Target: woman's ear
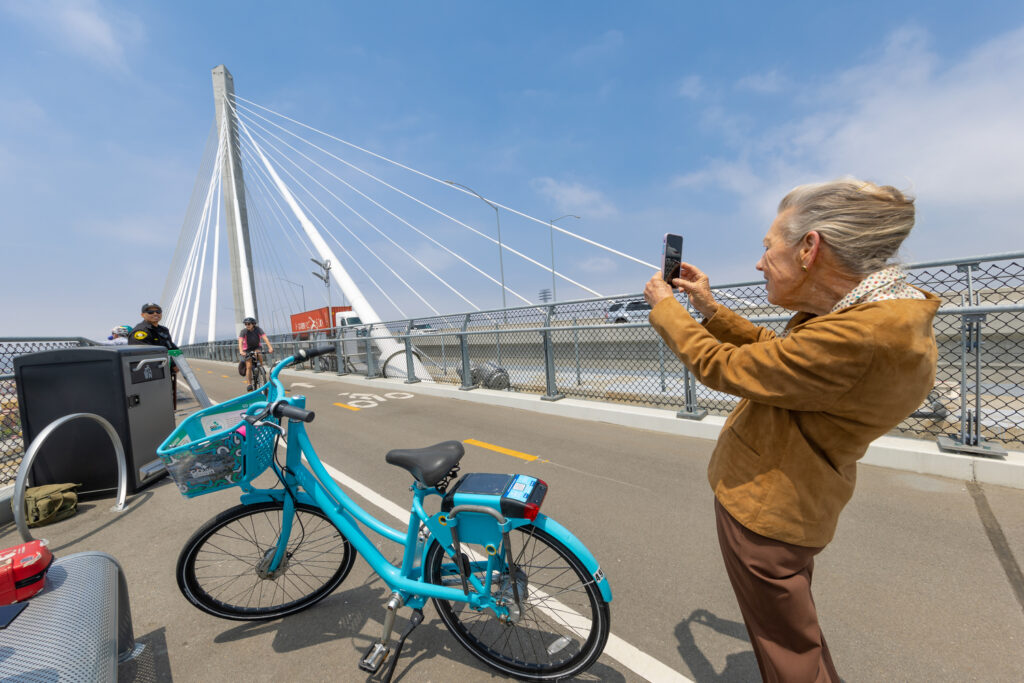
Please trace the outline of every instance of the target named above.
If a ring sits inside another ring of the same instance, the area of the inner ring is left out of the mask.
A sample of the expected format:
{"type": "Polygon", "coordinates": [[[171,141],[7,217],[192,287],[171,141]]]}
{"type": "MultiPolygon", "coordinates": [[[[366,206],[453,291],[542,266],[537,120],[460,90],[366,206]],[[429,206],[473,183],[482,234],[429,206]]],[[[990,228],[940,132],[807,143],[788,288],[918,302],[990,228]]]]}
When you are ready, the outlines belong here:
{"type": "Polygon", "coordinates": [[[812,230],[805,234],[801,241],[800,256],[801,262],[805,269],[810,267],[814,263],[818,256],[822,242],[820,234],[816,231],[812,230]]]}

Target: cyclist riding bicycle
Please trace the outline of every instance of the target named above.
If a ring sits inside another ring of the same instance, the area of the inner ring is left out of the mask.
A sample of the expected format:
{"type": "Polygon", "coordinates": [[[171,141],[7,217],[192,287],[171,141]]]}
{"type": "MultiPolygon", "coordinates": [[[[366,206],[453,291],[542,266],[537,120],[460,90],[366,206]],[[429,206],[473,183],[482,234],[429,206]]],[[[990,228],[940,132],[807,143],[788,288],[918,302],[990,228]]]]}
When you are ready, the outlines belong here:
{"type": "Polygon", "coordinates": [[[267,353],[273,353],[273,347],[262,328],[258,326],[255,317],[246,317],[243,321],[244,326],[238,337],[240,355],[245,359],[245,382],[247,391],[253,390],[252,372],[253,356],[246,354],[253,351],[258,362],[263,363],[261,342],[265,342],[267,353]]]}

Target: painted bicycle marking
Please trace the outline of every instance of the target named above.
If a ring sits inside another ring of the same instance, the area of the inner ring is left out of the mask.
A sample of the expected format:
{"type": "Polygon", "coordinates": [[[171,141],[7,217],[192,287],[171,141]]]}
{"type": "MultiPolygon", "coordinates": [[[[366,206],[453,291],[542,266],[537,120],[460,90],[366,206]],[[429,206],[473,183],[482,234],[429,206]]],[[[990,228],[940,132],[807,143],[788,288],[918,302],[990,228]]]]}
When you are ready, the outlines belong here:
{"type": "Polygon", "coordinates": [[[383,394],[379,394],[340,392],[339,396],[351,398],[345,403],[349,406],[360,408],[371,408],[377,406],[390,400],[402,400],[411,398],[415,395],[405,392],[388,392],[383,394]]]}

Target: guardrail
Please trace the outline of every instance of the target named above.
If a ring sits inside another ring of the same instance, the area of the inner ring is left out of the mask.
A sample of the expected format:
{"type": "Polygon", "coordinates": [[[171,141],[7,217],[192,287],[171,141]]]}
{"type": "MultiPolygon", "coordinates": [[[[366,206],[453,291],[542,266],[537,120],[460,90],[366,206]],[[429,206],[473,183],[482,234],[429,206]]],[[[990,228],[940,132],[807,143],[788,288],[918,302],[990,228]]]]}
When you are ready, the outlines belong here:
{"type": "MultiPolygon", "coordinates": [[[[457,384],[467,390],[479,386],[538,394],[543,401],[571,397],[677,409],[680,417],[698,419],[706,414],[727,415],[738,399],[698,384],[648,324],[640,295],[634,294],[450,316],[439,316],[320,331],[301,337],[277,334],[270,339],[283,354],[312,341],[333,340],[338,348],[337,358],[319,358],[308,368],[317,372],[358,373],[371,378],[385,375],[457,384]],[[382,359],[371,341],[385,334],[405,345],[405,350],[382,359]],[[414,355],[428,368],[430,378],[415,378],[410,369],[414,355]]],[[[896,428],[896,434],[939,439],[943,448],[999,456],[1002,446],[1021,448],[1024,438],[1024,253],[1012,253],[909,265],[908,280],[938,295],[943,302],[934,324],[939,356],[935,387],[924,404],[896,428]]],[[[792,312],[768,304],[763,282],[746,282],[713,287],[719,300],[750,319],[781,333],[792,312]]],[[[183,347],[190,357],[237,361],[236,340],[183,347]]]]}
{"type": "MultiPolygon", "coordinates": [[[[649,326],[639,293],[604,298],[541,304],[511,309],[392,321],[370,325],[318,331],[301,336],[271,335],[275,349],[287,354],[311,341],[334,340],[337,357],[319,357],[304,367],[315,372],[359,373],[368,377],[391,376],[456,384],[467,391],[477,386],[533,393],[544,401],[570,397],[676,409],[680,417],[698,419],[705,414],[725,415],[735,406],[736,398],[699,385],[649,326]],[[382,358],[371,341],[385,334],[403,344],[402,350],[382,358]],[[413,357],[419,358],[431,376],[417,379],[411,371],[413,357]]],[[[997,456],[1000,446],[1024,449],[1024,251],[909,265],[909,281],[938,295],[944,301],[934,324],[939,356],[935,387],[923,406],[898,426],[895,433],[939,440],[943,448],[997,456]]],[[[23,452],[12,359],[23,353],[96,343],[83,338],[0,338],[0,486],[13,480],[23,452]]],[[[791,313],[768,303],[763,282],[754,281],[713,286],[718,300],[754,321],[781,332],[791,313]]],[[[187,357],[237,362],[237,339],[182,346],[187,357]]]]}

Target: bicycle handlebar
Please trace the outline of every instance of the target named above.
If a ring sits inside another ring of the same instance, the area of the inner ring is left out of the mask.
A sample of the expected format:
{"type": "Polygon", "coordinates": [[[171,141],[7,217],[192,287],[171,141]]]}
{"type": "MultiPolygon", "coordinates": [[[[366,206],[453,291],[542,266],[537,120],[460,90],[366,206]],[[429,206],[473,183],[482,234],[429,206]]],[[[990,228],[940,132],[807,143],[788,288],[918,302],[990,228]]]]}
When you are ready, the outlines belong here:
{"type": "Polygon", "coordinates": [[[313,421],[315,417],[315,412],[296,407],[282,401],[274,403],[271,411],[274,416],[280,418],[287,418],[301,421],[309,423],[313,421]]]}
{"type": "Polygon", "coordinates": [[[295,355],[295,362],[300,362],[314,358],[324,354],[333,353],[335,350],[334,344],[327,343],[311,348],[298,350],[295,355]]]}

